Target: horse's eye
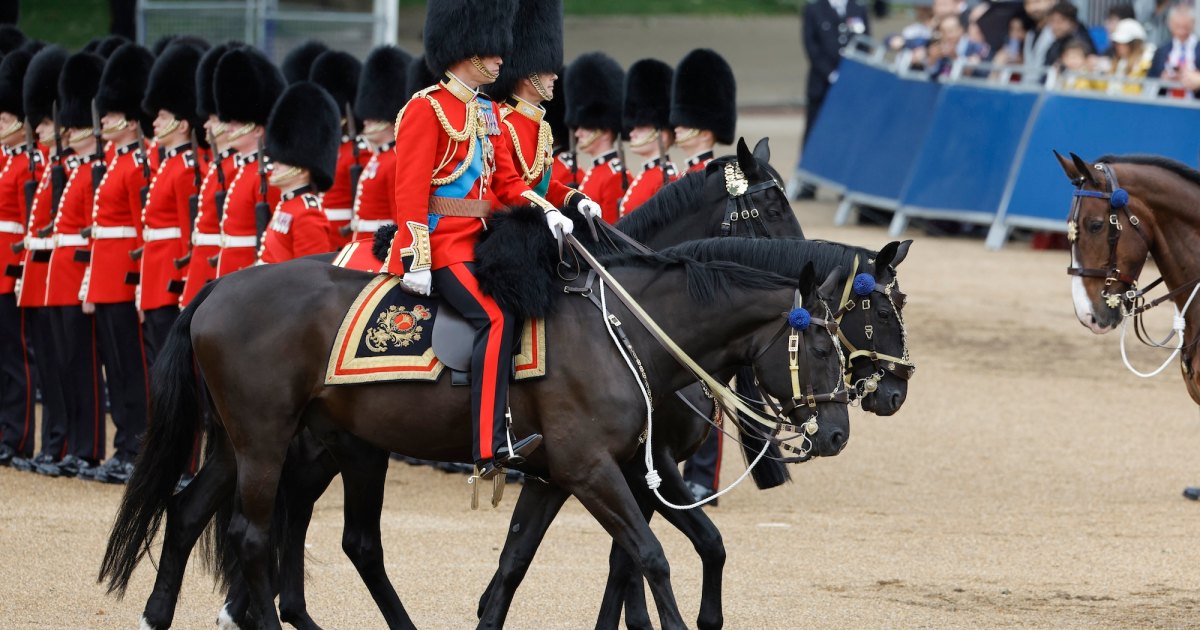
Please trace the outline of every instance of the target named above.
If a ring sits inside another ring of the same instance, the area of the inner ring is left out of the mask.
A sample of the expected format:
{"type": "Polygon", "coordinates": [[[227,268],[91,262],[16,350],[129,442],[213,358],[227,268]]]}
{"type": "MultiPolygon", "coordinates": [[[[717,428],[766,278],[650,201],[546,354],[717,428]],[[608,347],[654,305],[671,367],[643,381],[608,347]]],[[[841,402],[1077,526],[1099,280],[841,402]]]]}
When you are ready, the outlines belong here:
{"type": "Polygon", "coordinates": [[[820,347],[815,347],[813,351],[818,358],[822,360],[828,359],[830,356],[830,351],[828,348],[820,347]]]}
{"type": "Polygon", "coordinates": [[[1091,234],[1099,234],[1104,226],[1104,222],[1099,219],[1090,219],[1087,224],[1087,231],[1091,234]]]}
{"type": "Polygon", "coordinates": [[[886,321],[890,319],[891,315],[889,311],[884,310],[880,310],[876,313],[881,320],[886,321]]]}

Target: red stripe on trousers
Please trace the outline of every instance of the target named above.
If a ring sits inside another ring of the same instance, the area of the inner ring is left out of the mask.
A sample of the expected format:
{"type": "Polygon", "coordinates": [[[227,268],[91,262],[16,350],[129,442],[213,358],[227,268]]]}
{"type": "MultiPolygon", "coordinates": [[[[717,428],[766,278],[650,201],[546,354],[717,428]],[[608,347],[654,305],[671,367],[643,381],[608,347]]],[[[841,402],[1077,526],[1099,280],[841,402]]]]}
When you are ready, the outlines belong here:
{"type": "Polygon", "coordinates": [[[449,269],[460,283],[480,305],[489,317],[490,325],[485,350],[481,392],[479,426],[480,457],[486,459],[493,458],[492,444],[494,437],[494,413],[496,406],[496,392],[495,385],[498,379],[499,355],[505,322],[503,313],[494,300],[484,295],[479,288],[476,279],[466,268],[463,263],[450,265],[449,269]]]}

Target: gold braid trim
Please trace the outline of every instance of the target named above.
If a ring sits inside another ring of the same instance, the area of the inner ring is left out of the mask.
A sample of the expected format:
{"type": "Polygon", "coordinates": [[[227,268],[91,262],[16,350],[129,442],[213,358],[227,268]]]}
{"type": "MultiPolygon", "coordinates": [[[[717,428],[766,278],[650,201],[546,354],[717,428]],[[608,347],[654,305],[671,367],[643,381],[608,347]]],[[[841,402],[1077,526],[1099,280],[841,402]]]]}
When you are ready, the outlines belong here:
{"type": "Polygon", "coordinates": [[[547,200],[531,190],[522,192],[520,196],[524,198],[532,204],[542,209],[546,213],[553,211],[557,211],[557,208],[547,200]]]}
{"type": "Polygon", "coordinates": [[[538,141],[532,165],[528,165],[525,161],[520,141],[514,126],[505,119],[503,124],[508,127],[516,152],[517,163],[520,165],[525,183],[530,185],[539,180],[552,161],[552,157],[549,149],[552,145],[552,135],[549,125],[543,121],[539,128],[538,141]]]}

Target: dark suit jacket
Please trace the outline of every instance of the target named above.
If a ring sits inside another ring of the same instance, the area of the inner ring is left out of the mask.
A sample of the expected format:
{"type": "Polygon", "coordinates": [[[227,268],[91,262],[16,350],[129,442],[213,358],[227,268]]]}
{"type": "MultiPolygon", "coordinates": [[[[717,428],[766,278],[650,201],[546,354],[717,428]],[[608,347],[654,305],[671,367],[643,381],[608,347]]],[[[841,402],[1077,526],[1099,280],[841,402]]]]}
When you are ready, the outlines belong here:
{"type": "Polygon", "coordinates": [[[811,65],[808,81],[807,97],[810,102],[822,100],[829,87],[829,75],[837,69],[841,57],[840,52],[851,40],[856,33],[852,32],[850,23],[856,19],[861,21],[864,35],[869,35],[869,24],[866,9],[854,0],[847,0],[845,16],[840,16],[828,0],[816,0],[807,4],[804,9],[802,24],[802,40],[811,65]]]}
{"type": "MultiPolygon", "coordinates": [[[[1151,67],[1148,72],[1148,77],[1153,78],[1157,78],[1161,77],[1165,69],[1168,58],[1173,47],[1173,39],[1157,49],[1152,59],[1151,67]]],[[[1200,44],[1199,42],[1193,52],[1194,60],[1194,66],[1200,70],[1200,44]]]]}

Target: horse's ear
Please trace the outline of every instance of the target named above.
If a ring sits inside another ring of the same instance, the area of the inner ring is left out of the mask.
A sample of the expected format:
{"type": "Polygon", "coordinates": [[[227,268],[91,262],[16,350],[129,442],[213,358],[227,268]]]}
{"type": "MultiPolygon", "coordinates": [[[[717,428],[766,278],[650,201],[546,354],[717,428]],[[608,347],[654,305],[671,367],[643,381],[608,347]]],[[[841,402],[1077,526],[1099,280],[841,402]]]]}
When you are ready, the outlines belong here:
{"type": "Polygon", "coordinates": [[[1073,162],[1056,151],[1053,152],[1061,167],[1070,181],[1074,183],[1081,177],[1081,175],[1073,162]]]}
{"type": "Polygon", "coordinates": [[[769,138],[765,137],[757,142],[753,152],[754,157],[764,163],[769,163],[771,155],[769,144],[769,138]]]}
{"type": "Polygon", "coordinates": [[[744,138],[739,138],[737,146],[737,158],[738,164],[743,174],[750,180],[756,180],[758,173],[758,164],[755,157],[746,144],[744,138]]]}
{"type": "Polygon", "coordinates": [[[836,293],[839,287],[839,281],[844,271],[844,267],[838,266],[833,269],[821,285],[817,290],[817,296],[823,299],[831,300],[837,297],[836,293]]]}
{"type": "Polygon", "coordinates": [[[1074,165],[1079,172],[1079,176],[1083,178],[1088,184],[1097,185],[1098,183],[1094,176],[1092,166],[1073,152],[1069,153],[1074,165]]]}
{"type": "Polygon", "coordinates": [[[812,261],[806,263],[801,272],[799,277],[798,288],[802,296],[808,297],[812,295],[815,285],[815,271],[812,261]]]}
{"type": "Polygon", "coordinates": [[[910,238],[910,240],[906,240],[899,243],[897,249],[896,254],[893,259],[891,264],[893,268],[899,266],[906,257],[910,247],[913,242],[910,238]]]}
{"type": "Polygon", "coordinates": [[[886,270],[893,262],[897,254],[900,244],[898,241],[892,241],[886,245],[877,253],[874,263],[875,274],[877,278],[881,276],[881,272],[886,270]]]}

